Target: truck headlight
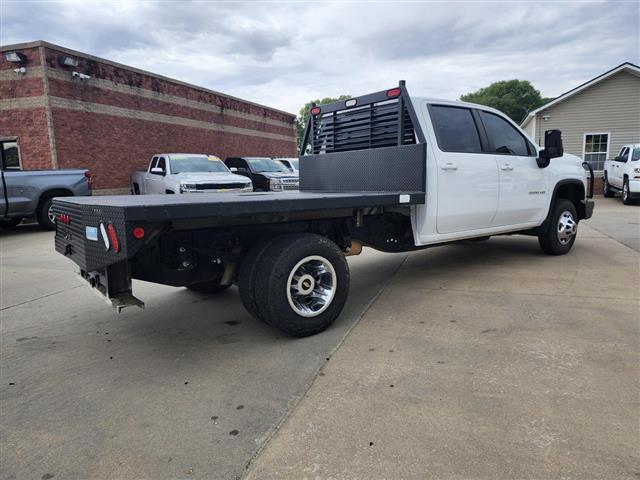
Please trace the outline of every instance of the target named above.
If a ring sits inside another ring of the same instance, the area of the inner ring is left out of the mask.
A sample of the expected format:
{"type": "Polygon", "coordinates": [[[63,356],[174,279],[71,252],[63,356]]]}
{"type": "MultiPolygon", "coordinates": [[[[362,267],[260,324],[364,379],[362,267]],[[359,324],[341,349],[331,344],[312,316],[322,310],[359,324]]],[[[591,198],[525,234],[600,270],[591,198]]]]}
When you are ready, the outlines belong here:
{"type": "Polygon", "coordinates": [[[182,182],[180,184],[180,188],[181,192],[185,192],[194,191],[197,189],[197,185],[192,183],[188,183],[182,182]]]}
{"type": "Polygon", "coordinates": [[[269,189],[273,191],[277,191],[282,190],[282,180],[280,179],[270,179],[269,184],[269,189]]]}
{"type": "Polygon", "coordinates": [[[243,191],[253,191],[253,188],[252,183],[247,183],[242,190],[243,191]]]}

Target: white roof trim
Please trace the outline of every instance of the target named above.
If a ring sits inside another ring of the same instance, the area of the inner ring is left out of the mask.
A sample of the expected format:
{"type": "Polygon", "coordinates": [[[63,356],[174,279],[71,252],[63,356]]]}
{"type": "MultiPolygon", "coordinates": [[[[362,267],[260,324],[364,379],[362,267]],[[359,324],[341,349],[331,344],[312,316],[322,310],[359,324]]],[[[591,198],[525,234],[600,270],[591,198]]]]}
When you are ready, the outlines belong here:
{"type": "Polygon", "coordinates": [[[571,90],[562,94],[548,103],[530,112],[521,124],[522,128],[526,123],[538,113],[558,103],[563,101],[584,90],[624,70],[627,70],[631,73],[640,76],[640,67],[629,62],[626,62],[578,86],[571,90]]]}

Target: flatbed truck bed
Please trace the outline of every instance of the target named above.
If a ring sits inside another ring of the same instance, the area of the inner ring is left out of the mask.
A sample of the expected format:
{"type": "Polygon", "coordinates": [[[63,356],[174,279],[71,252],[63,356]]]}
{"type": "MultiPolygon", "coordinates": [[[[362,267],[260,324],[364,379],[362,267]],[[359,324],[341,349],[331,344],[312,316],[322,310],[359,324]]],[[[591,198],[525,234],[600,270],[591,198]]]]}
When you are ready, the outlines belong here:
{"type": "Polygon", "coordinates": [[[425,203],[425,193],[417,191],[357,192],[324,192],[296,191],[289,192],[208,193],[187,195],[130,195],[79,197],[64,197],[56,200],[57,207],[79,208],[88,213],[97,209],[109,208],[120,211],[116,214],[128,221],[174,221],[199,218],[230,217],[288,212],[321,211],[425,203]]]}

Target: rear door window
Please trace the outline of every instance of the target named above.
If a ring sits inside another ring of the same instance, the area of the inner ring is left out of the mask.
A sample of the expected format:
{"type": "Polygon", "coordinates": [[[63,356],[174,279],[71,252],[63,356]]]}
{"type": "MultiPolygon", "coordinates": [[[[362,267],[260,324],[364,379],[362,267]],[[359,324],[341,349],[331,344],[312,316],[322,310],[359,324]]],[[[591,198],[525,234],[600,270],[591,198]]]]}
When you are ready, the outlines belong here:
{"type": "Polygon", "coordinates": [[[441,150],[447,152],[474,153],[482,153],[482,148],[480,138],[477,127],[470,109],[466,108],[437,105],[430,105],[429,110],[435,132],[438,145],[441,150]]]}
{"type": "Polygon", "coordinates": [[[519,156],[528,156],[531,152],[528,143],[522,134],[512,125],[504,119],[497,115],[484,111],[480,111],[481,116],[489,141],[494,153],[519,156]]]}

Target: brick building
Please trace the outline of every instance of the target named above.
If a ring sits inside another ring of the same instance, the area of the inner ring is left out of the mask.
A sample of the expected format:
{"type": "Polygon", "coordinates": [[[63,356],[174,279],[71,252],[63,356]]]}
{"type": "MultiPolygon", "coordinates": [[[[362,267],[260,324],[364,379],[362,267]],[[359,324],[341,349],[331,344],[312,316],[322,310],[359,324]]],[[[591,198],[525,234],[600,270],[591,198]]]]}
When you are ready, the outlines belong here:
{"type": "Polygon", "coordinates": [[[15,167],[23,169],[74,168],[89,168],[94,174],[95,193],[119,193],[128,191],[132,171],[145,168],[151,156],[159,152],[208,153],[220,156],[296,156],[294,115],[165,77],[41,41],[0,47],[0,147],[11,153],[15,167]]]}

